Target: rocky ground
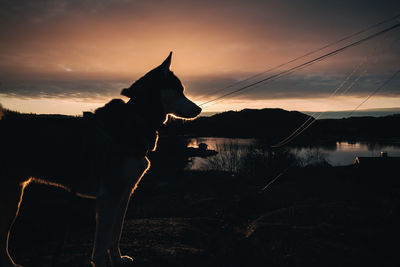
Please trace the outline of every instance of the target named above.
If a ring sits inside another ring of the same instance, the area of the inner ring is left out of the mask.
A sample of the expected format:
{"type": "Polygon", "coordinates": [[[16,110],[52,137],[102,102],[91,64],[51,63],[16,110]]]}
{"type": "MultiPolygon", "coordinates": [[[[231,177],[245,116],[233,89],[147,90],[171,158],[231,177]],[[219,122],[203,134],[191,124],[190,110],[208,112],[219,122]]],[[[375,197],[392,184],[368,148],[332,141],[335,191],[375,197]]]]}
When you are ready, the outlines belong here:
{"type": "MultiPolygon", "coordinates": [[[[121,244],[122,251],[136,258],[137,266],[217,266],[221,267],[260,266],[400,266],[398,254],[400,231],[400,178],[396,169],[381,169],[356,166],[339,167],[321,166],[289,169],[265,190],[261,190],[275,177],[267,177],[263,179],[252,179],[222,172],[182,172],[158,174],[153,173],[144,178],[130,205],[121,244]]],[[[26,266],[85,266],[90,255],[94,229],[94,202],[89,200],[78,200],[70,197],[67,193],[34,185],[27,189],[21,211],[11,236],[10,250],[17,262],[26,266]]]]}

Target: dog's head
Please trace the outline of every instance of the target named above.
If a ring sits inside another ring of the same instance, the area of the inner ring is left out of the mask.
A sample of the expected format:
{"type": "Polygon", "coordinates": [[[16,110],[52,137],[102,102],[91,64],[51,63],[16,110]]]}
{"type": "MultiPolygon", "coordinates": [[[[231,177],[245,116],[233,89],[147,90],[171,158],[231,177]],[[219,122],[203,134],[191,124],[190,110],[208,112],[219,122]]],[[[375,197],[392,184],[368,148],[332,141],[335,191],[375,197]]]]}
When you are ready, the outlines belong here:
{"type": "Polygon", "coordinates": [[[190,119],[197,117],[201,113],[201,108],[184,96],[184,87],[179,79],[170,69],[172,51],[162,64],[149,72],[134,83],[128,88],[122,90],[121,94],[128,97],[133,101],[142,103],[150,108],[162,108],[162,111],[165,116],[169,115],[177,118],[190,119]]]}

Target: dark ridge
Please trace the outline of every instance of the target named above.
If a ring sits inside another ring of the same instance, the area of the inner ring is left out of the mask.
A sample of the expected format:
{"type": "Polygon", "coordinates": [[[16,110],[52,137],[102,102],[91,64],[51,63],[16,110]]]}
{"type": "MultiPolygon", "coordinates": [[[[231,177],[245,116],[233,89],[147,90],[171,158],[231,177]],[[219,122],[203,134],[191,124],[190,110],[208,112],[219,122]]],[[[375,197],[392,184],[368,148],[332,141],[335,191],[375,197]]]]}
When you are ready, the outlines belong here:
{"type": "MultiPolygon", "coordinates": [[[[216,114],[210,117],[200,117],[193,121],[185,122],[175,121],[168,125],[167,129],[181,135],[211,137],[259,138],[264,139],[270,144],[275,144],[281,141],[287,137],[307,121],[311,116],[295,111],[288,111],[281,109],[245,109],[240,111],[229,111],[216,114]]],[[[385,139],[389,139],[398,140],[400,135],[400,114],[395,114],[379,117],[373,117],[369,116],[361,117],[354,117],[339,119],[324,119],[318,120],[306,130],[294,139],[290,144],[310,144],[329,143],[339,141],[377,141],[385,139]]]]}
{"type": "Polygon", "coordinates": [[[81,116],[77,116],[58,114],[45,114],[27,113],[23,113],[3,108],[2,110],[0,106],[0,112],[2,115],[2,119],[19,119],[38,118],[48,118],[55,119],[60,118],[58,119],[71,118],[79,117],[81,116]]]}
{"type": "Polygon", "coordinates": [[[279,141],[278,139],[294,130],[310,117],[308,115],[295,111],[288,111],[281,109],[266,109],[246,109],[239,111],[229,111],[216,114],[210,117],[200,117],[193,121],[182,123],[177,121],[171,124],[168,128],[172,128],[180,134],[199,136],[230,137],[251,138],[258,138],[269,139],[273,142],[279,141]]]}

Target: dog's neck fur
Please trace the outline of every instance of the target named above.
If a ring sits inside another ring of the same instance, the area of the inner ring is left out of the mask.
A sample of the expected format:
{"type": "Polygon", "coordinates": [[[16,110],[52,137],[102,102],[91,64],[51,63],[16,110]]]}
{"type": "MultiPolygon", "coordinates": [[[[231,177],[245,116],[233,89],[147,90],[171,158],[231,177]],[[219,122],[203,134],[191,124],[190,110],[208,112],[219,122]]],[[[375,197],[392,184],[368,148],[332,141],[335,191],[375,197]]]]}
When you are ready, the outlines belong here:
{"type": "Polygon", "coordinates": [[[165,119],[166,115],[162,108],[160,104],[150,103],[149,102],[133,100],[131,98],[126,105],[128,106],[129,112],[134,115],[136,119],[140,121],[147,130],[154,131],[159,131],[162,126],[165,119]]]}
{"type": "Polygon", "coordinates": [[[144,155],[155,147],[155,143],[158,135],[158,131],[162,126],[166,115],[164,113],[159,106],[151,103],[147,103],[143,101],[137,101],[131,100],[127,103],[120,99],[113,99],[103,107],[96,110],[93,117],[97,125],[99,125],[114,147],[121,147],[121,153],[144,155]]]}

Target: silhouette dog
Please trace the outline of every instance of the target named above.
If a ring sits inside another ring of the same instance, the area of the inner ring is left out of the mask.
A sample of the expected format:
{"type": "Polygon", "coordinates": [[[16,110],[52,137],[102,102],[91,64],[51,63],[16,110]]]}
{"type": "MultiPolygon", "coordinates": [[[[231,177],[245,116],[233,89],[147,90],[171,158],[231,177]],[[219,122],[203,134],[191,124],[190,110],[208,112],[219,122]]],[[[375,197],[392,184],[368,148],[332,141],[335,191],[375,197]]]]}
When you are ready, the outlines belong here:
{"type": "Polygon", "coordinates": [[[106,267],[106,256],[109,255],[113,266],[129,266],[133,260],[130,256],[121,256],[119,244],[126,209],[131,195],[137,187],[142,177],[150,167],[150,162],[146,156],[148,152],[156,149],[159,128],[169,116],[185,119],[193,119],[200,114],[201,108],[184,96],[184,88],[178,77],[170,70],[172,51],[162,64],[146,74],[127,88],[122,90],[121,94],[131,99],[126,103],[120,99],[114,99],[93,113],[87,113],[82,117],[32,115],[28,114],[9,116],[5,113],[0,123],[0,267],[21,266],[14,263],[8,251],[8,241],[11,227],[17,215],[25,187],[32,181],[60,187],[78,196],[96,199],[96,230],[91,262],[94,267],[106,267]]]}

